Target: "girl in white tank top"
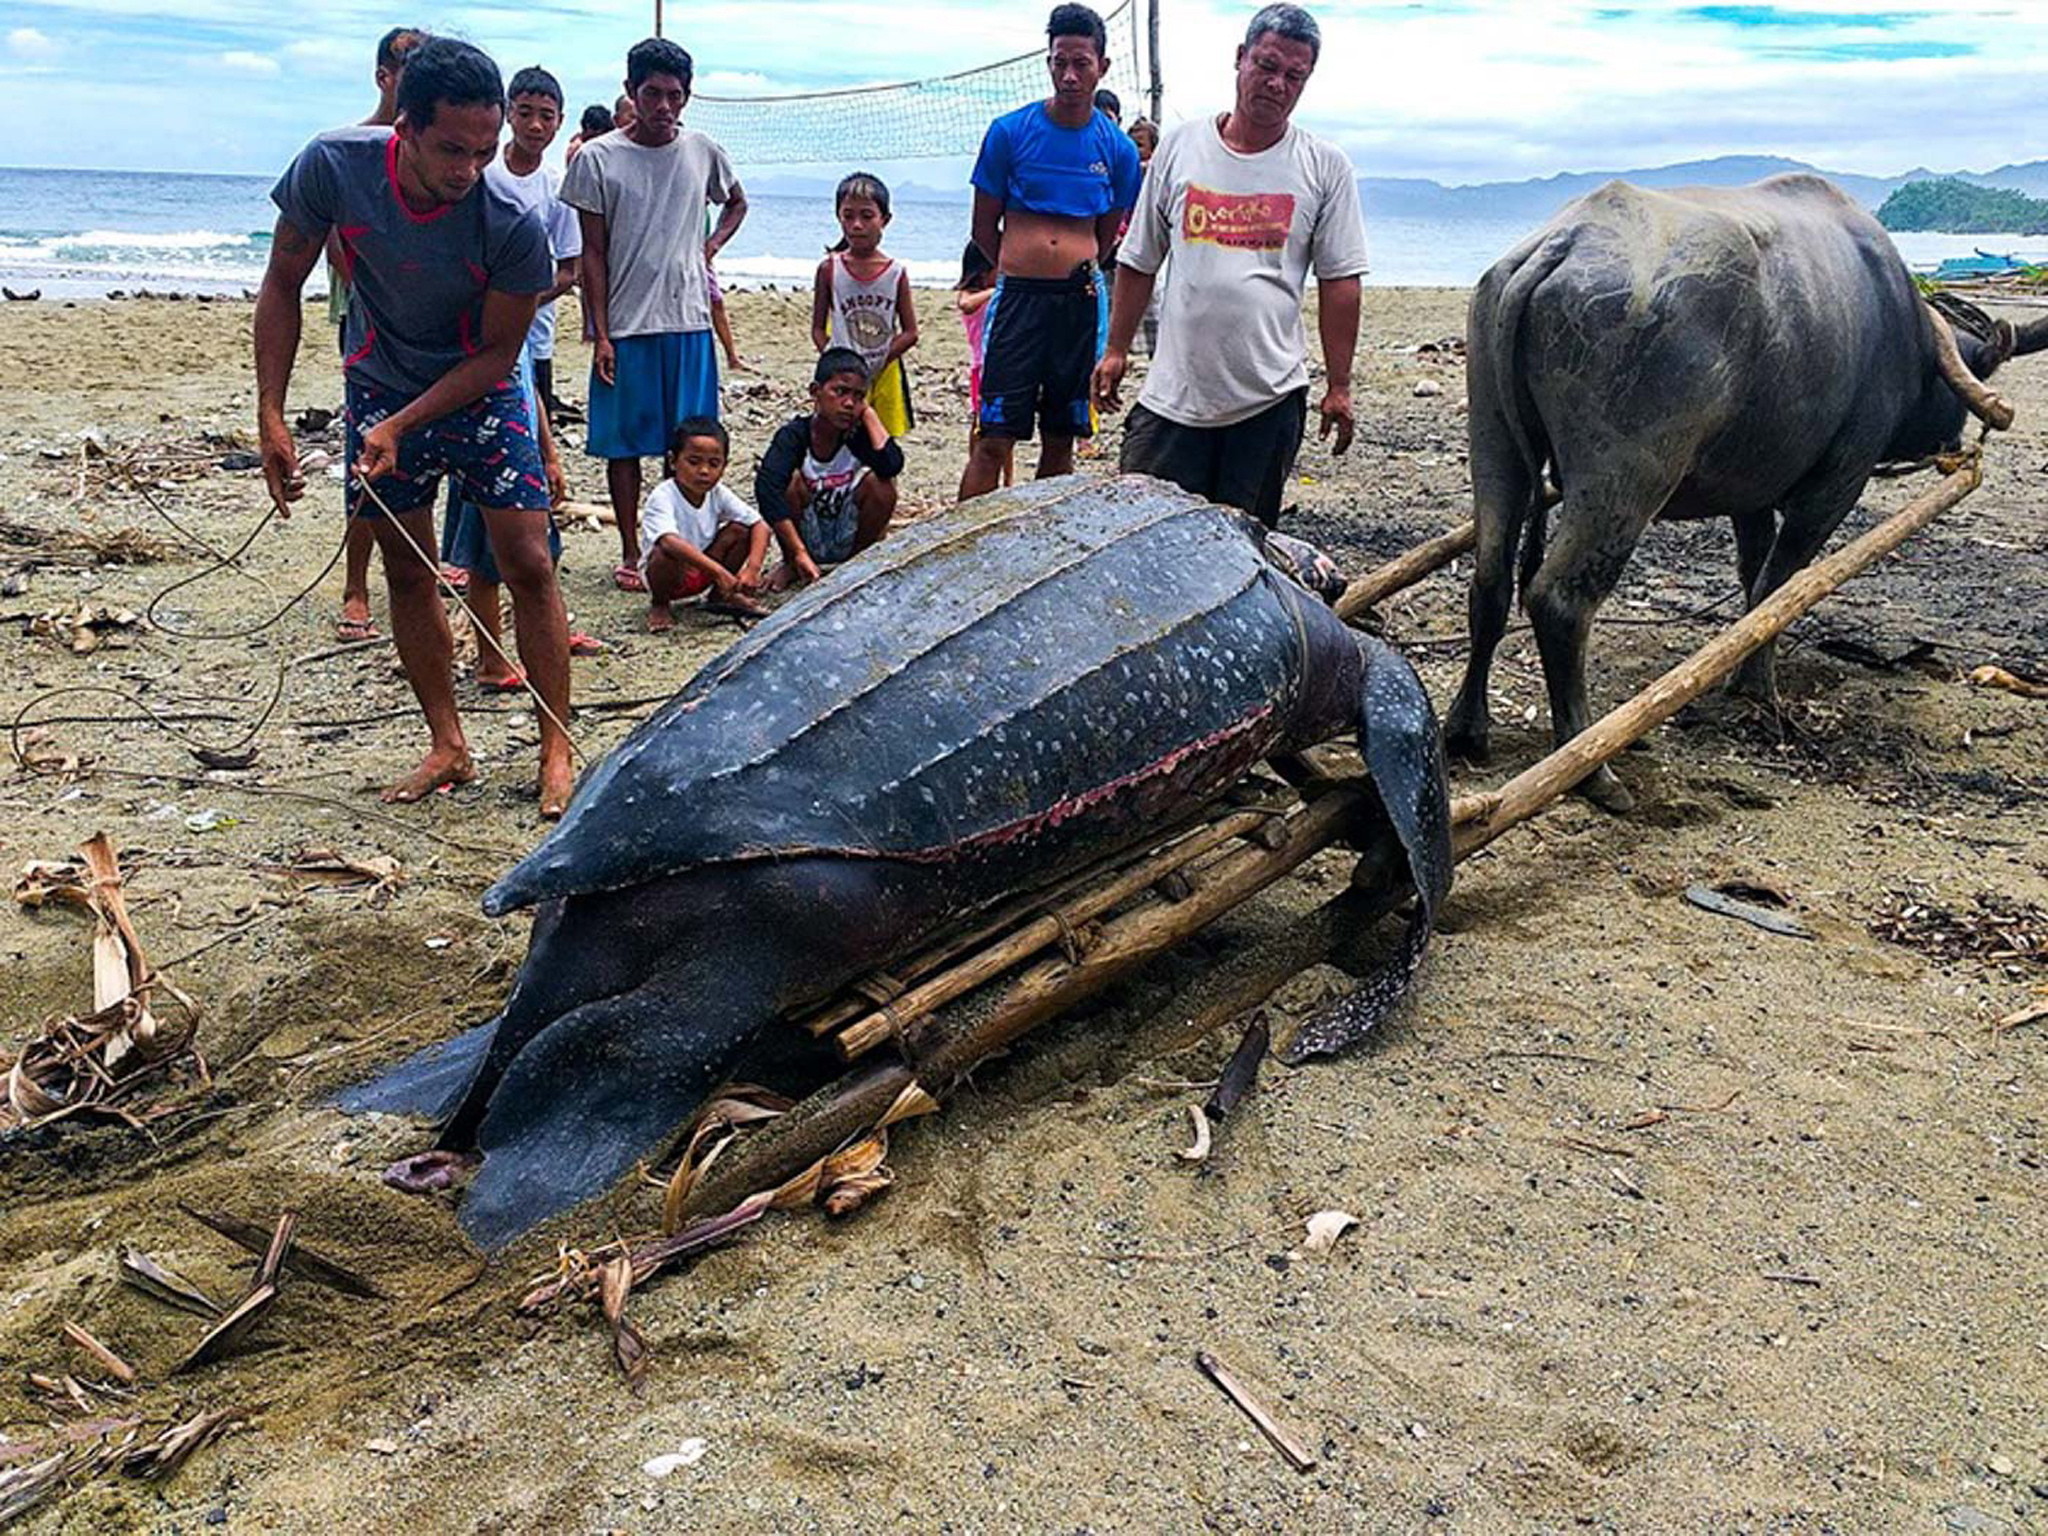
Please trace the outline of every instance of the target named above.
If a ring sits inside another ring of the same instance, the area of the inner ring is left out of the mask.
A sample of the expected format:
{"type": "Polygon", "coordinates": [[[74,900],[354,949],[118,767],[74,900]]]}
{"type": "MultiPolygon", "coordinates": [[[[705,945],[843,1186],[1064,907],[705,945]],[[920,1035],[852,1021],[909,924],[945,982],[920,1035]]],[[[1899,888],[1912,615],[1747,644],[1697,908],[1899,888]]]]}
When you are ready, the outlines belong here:
{"type": "Polygon", "coordinates": [[[858,351],[868,366],[870,401],[890,435],[902,437],[915,423],[903,356],[919,339],[907,267],[880,249],[881,236],[890,219],[890,196],[886,185],[872,175],[857,172],[841,181],[834,200],[843,238],[819,265],[815,276],[812,338],[819,351],[832,344],[858,351]]]}

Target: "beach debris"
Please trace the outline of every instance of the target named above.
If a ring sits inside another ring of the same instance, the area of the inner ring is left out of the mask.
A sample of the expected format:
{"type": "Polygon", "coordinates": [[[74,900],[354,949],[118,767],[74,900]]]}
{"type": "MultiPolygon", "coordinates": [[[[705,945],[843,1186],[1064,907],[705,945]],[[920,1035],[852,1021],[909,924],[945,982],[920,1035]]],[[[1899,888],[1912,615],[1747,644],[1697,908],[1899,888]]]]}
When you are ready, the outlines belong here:
{"type": "MultiPolygon", "coordinates": [[[[330,1258],[295,1242],[295,1236],[282,1261],[284,1270],[310,1282],[365,1300],[383,1299],[386,1294],[371,1281],[330,1258]]],[[[217,1211],[199,1209],[181,1202],[177,1205],[181,1213],[248,1251],[261,1256],[269,1254],[275,1235],[257,1224],[217,1211]]]]}
{"type": "Polygon", "coordinates": [[[39,909],[52,902],[90,911],[92,905],[85,867],[81,861],[31,859],[22,866],[14,888],[14,899],[21,905],[31,909],[39,909]]]}
{"type": "Polygon", "coordinates": [[[1968,680],[1973,686],[1999,689],[2028,699],[2048,699],[2048,683],[2018,675],[1996,665],[1982,665],[1968,673],[1968,680]]]}
{"type": "Polygon", "coordinates": [[[375,1455],[384,1456],[395,1456],[401,1450],[397,1440],[386,1437],[369,1439],[364,1444],[364,1449],[375,1455]]]}
{"type": "Polygon", "coordinates": [[[195,1454],[231,1427],[248,1419],[248,1412],[236,1406],[200,1413],[123,1452],[121,1456],[121,1470],[125,1475],[161,1482],[173,1477],[195,1454]]]}
{"type": "Polygon", "coordinates": [[[1196,1355],[1195,1364],[1254,1424],[1297,1473],[1306,1473],[1318,1464],[1315,1455],[1298,1437],[1281,1425],[1256,1397],[1211,1353],[1204,1351],[1196,1355]]]}
{"type": "Polygon", "coordinates": [[[675,1452],[652,1457],[642,1464],[643,1472],[658,1479],[667,1477],[676,1471],[693,1467],[703,1460],[708,1448],[706,1440],[700,1437],[692,1437],[683,1441],[675,1452]]]}
{"type": "Polygon", "coordinates": [[[194,1284],[138,1249],[130,1247],[124,1249],[119,1262],[119,1277],[124,1283],[164,1303],[210,1319],[218,1317],[227,1309],[194,1284]]]}
{"type": "Polygon", "coordinates": [[[2023,1006],[1997,1020],[1993,1030],[1999,1034],[2048,1019],[2048,988],[2037,989],[2037,1001],[2023,1006]]]}
{"type": "MultiPolygon", "coordinates": [[[[203,1060],[192,1047],[201,1012],[187,995],[154,973],[127,913],[116,852],[106,834],[97,834],[82,846],[86,903],[96,918],[92,943],[94,1012],[49,1024],[11,1059],[0,1057],[8,1091],[0,1109],[0,1130],[40,1125],[80,1113],[107,1114],[136,1125],[176,1108],[168,1104],[140,1114],[132,1106],[139,1088],[189,1061],[203,1084],[209,1081],[203,1060]],[[159,990],[177,1004],[177,1022],[160,1021],[151,1005],[159,990]]],[[[45,868],[27,885],[42,900],[52,896],[77,904],[68,880],[45,868]]]]}
{"type": "Polygon", "coordinates": [[[42,296],[42,292],[40,288],[29,290],[25,292],[18,292],[0,285],[0,296],[9,302],[34,302],[40,300],[42,296]]]}
{"type": "Polygon", "coordinates": [[[1919,639],[1895,655],[1888,655],[1859,640],[1844,636],[1828,636],[1819,640],[1816,647],[1825,655],[1876,671],[1897,672],[1909,669],[1928,671],[1944,677],[1949,675],[1935,659],[1938,648],[1934,642],[1919,639]]]}
{"type": "Polygon", "coordinates": [[[1442,396],[1445,392],[1445,386],[1438,380],[1426,378],[1416,382],[1411,391],[1412,396],[1418,398],[1432,398],[1442,396]]]}
{"type": "Polygon", "coordinates": [[[67,778],[77,774],[88,760],[77,754],[68,752],[53,743],[52,733],[45,727],[36,727],[29,730],[10,743],[16,760],[25,768],[37,775],[67,778]]]}
{"type": "Polygon", "coordinates": [[[1210,1154],[1212,1143],[1211,1121],[1201,1108],[1188,1104],[1187,1111],[1193,1133],[1193,1140],[1190,1146],[1179,1151],[1177,1155],[1181,1160],[1194,1164],[1204,1163],[1210,1154]]]}
{"type": "Polygon", "coordinates": [[[125,634],[140,624],[140,617],[134,611],[81,602],[73,609],[54,609],[28,618],[27,633],[31,636],[60,640],[76,655],[92,654],[108,637],[125,634]]]}
{"type": "Polygon", "coordinates": [[[614,1359],[629,1387],[637,1392],[641,1389],[651,1358],[643,1337],[626,1317],[626,1307],[633,1284],[633,1264],[629,1255],[621,1251],[600,1268],[599,1281],[601,1310],[610,1331],[614,1359]]]}
{"type": "Polygon", "coordinates": [[[208,807],[200,811],[186,816],[183,823],[187,830],[196,833],[207,833],[236,825],[238,819],[216,807],[208,807]]]}
{"type": "Polygon", "coordinates": [[[1329,1209],[1319,1211],[1308,1217],[1305,1224],[1307,1234],[1303,1246],[1304,1251],[1313,1254],[1326,1254],[1332,1251],[1338,1240],[1350,1229],[1361,1224],[1361,1219],[1344,1210],[1329,1209]]]}
{"type": "Polygon", "coordinates": [[[287,1211],[281,1217],[245,1296],[205,1334],[187,1357],[174,1367],[171,1374],[182,1374],[227,1355],[251,1332],[276,1303],[284,1261],[290,1251],[298,1220],[296,1213],[287,1211]]]}
{"type": "Polygon", "coordinates": [[[62,1324],[62,1332],[67,1339],[90,1357],[105,1371],[123,1386],[132,1386],[138,1381],[138,1374],[134,1367],[80,1324],[68,1320],[62,1324]]]}
{"type": "Polygon", "coordinates": [[[1217,1085],[1202,1109],[1206,1118],[1219,1123],[1251,1092],[1270,1046],[1270,1031],[1262,1013],[1254,1017],[1219,1077],[1217,1085]]]}
{"type": "Polygon", "coordinates": [[[403,882],[402,868],[398,860],[387,855],[375,855],[365,858],[350,858],[327,846],[307,846],[289,864],[261,866],[263,873],[301,886],[343,888],[366,888],[372,906],[383,906],[403,882]]]}
{"type": "Polygon", "coordinates": [[[1775,905],[1786,905],[1783,895],[1761,887],[1729,883],[1717,886],[1694,885],[1687,888],[1683,898],[1691,905],[1714,914],[1735,919],[1766,932],[1786,937],[1813,939],[1815,934],[1802,923],[1752,899],[1743,899],[1752,896],[1776,897],[1775,905]]]}
{"type": "Polygon", "coordinates": [[[1968,912],[1950,909],[1924,894],[1894,890],[1868,927],[1881,940],[1922,951],[1944,962],[1969,961],[1996,964],[2015,975],[2048,963],[2048,911],[1991,891],[1976,896],[1968,912]]]}
{"type": "Polygon", "coordinates": [[[238,751],[225,751],[197,745],[188,745],[187,749],[191,756],[204,767],[217,770],[236,771],[246,770],[255,766],[260,756],[260,749],[254,746],[238,751]]]}
{"type": "Polygon", "coordinates": [[[63,1490],[74,1472],[76,1459],[72,1452],[61,1452],[28,1466],[0,1471],[0,1526],[4,1526],[36,1509],[63,1490]]]}
{"type": "Polygon", "coordinates": [[[318,407],[307,407],[301,411],[294,420],[294,429],[300,435],[311,435],[323,433],[333,424],[337,416],[335,411],[318,407]]]}
{"type": "Polygon", "coordinates": [[[174,549],[137,527],[125,526],[110,531],[72,525],[52,528],[0,517],[0,542],[38,550],[41,554],[29,557],[28,564],[71,564],[83,559],[95,564],[142,564],[159,563],[175,557],[174,549]]]}

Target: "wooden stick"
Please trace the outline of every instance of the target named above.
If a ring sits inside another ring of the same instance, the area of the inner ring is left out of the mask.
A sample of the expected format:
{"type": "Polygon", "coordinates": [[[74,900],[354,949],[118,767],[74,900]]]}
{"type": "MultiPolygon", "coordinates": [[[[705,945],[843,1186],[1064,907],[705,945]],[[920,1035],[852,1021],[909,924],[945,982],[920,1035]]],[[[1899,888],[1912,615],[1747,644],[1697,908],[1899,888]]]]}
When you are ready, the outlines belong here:
{"type": "Polygon", "coordinates": [[[1349,621],[1383,599],[1416,584],[1470,550],[1476,545],[1476,521],[1466,521],[1453,529],[1414,548],[1352,581],[1334,605],[1338,616],[1349,621]]]}
{"type": "Polygon", "coordinates": [[[134,1386],[138,1378],[136,1369],[81,1325],[67,1320],[62,1327],[63,1334],[75,1345],[96,1361],[106,1371],[124,1385],[134,1386]]]}
{"type": "Polygon", "coordinates": [[[1840,550],[1795,574],[1769,598],[1643,691],[1489,795],[1462,797],[1453,804],[1454,846],[1461,860],[1550,805],[1594,771],[1733,672],[1741,661],[1768,643],[1821,600],[1966,498],[1982,483],[1981,462],[1974,457],[1925,494],[1840,550]]]}
{"type": "Polygon", "coordinates": [[[1085,955],[1071,965],[1062,957],[1043,960],[1011,980],[986,1009],[976,1008],[971,1018],[928,1017],[904,1039],[910,1064],[894,1064],[836,1081],[746,1136],[716,1162],[689,1194],[681,1214],[693,1216],[726,1209],[755,1191],[774,1187],[854,1135],[876,1125],[905,1088],[920,1082],[936,1097],[976,1066],[1036,1027],[1212,921],[1280,878],[1339,837],[1372,828],[1372,836],[1391,842],[1381,823],[1367,822],[1369,798],[1359,789],[1342,786],[1279,818],[1275,848],[1246,844],[1232,850],[1210,867],[1191,896],[1181,902],[1150,901],[1106,922],[1085,955]]]}
{"type": "Polygon", "coordinates": [[[899,1023],[907,1025],[1081,930],[1082,926],[1150,888],[1164,876],[1232,840],[1270,825],[1276,819],[1267,812],[1236,812],[1157,853],[1130,866],[1104,884],[1078,897],[1063,908],[1040,918],[946,970],[846,1028],[835,1041],[843,1059],[854,1060],[896,1035],[899,1023]]]}
{"type": "Polygon", "coordinates": [[[1206,1351],[1196,1355],[1196,1365],[1257,1427],[1298,1473],[1306,1473],[1316,1466],[1316,1456],[1297,1437],[1280,1424],[1227,1367],[1206,1351]]]}

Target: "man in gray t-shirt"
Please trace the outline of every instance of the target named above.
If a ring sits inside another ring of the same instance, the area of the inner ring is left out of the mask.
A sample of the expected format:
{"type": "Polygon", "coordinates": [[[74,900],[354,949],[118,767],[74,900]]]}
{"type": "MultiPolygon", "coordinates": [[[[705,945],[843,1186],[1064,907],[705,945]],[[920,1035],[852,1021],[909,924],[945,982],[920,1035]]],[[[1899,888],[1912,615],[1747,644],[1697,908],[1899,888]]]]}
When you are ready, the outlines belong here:
{"type": "Polygon", "coordinates": [[[396,128],[352,128],[321,135],[303,150],[272,191],[280,213],[254,320],[259,436],[264,472],[280,515],[304,491],[284,404],[301,331],[300,289],[331,230],[338,238],[351,284],[345,361],[350,469],[349,516],[373,520],[387,576],[394,638],[431,732],[430,750],[418,768],[385,791],[386,801],[410,801],[476,777],[452,694],[450,631],[438,597],[432,505],[441,478],[452,475],[482,511],[492,548],[514,602],[520,658],[542,704],[539,794],[543,816],[559,815],[570,793],[568,627],[547,544],[550,497],[528,400],[511,375],[539,297],[553,285],[554,264],[540,219],[481,180],[504,124],[504,85],[493,61],[469,44],[434,38],[411,53],[400,86],[396,128]]]}
{"type": "Polygon", "coordinates": [[[665,455],[673,429],[686,418],[719,416],[718,376],[706,266],[745,218],[747,203],[723,149],[707,136],[680,128],[694,73],[691,56],[674,42],[648,38],[628,52],[626,86],[635,106],[631,125],[586,142],[569,166],[560,198],[579,212],[583,235],[582,282],[595,343],[589,391],[587,453],[608,460],[608,484],[623,552],[613,580],[623,590],[645,590],[639,566],[638,523],[643,457],[665,455]],[[722,205],[721,218],[708,239],[700,235],[706,204],[722,205]]]}
{"type": "Polygon", "coordinates": [[[1223,117],[1187,123],[1167,133],[1153,157],[1120,254],[1108,343],[1093,382],[1097,407],[1114,411],[1134,334],[1152,296],[1157,274],[1170,255],[1174,275],[1162,302],[1155,359],[1124,431],[1119,470],[1159,476],[1273,524],[1304,433],[1309,379],[1302,307],[1307,276],[1317,277],[1319,328],[1326,372],[1319,431],[1342,454],[1356,430],[1350,390],[1367,256],[1354,171],[1342,151],[1292,125],[1289,119],[1319,56],[1320,34],[1314,19],[1297,6],[1275,3],[1258,12],[1237,55],[1237,105],[1223,117]]]}

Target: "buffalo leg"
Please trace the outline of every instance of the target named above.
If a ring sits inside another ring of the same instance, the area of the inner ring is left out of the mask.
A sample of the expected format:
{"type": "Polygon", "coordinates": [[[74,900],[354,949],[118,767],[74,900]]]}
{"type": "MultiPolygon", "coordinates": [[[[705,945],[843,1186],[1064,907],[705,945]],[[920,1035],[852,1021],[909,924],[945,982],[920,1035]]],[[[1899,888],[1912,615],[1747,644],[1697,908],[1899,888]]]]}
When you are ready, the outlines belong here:
{"type": "Polygon", "coordinates": [[[1516,546],[1538,493],[1535,478],[1501,422],[1475,419],[1472,428],[1475,520],[1477,536],[1468,601],[1469,650],[1466,673],[1445,722],[1445,746],[1457,757],[1480,764],[1488,758],[1490,727],[1488,692],[1492,660],[1506,629],[1511,607],[1516,546]]]}
{"type": "MultiPolygon", "coordinates": [[[[1655,450],[1646,455],[1642,474],[1586,481],[1568,478],[1551,543],[1524,596],[1541,657],[1551,709],[1555,742],[1561,746],[1591,724],[1585,673],[1586,652],[1595,612],[1611,593],[1640,537],[1676,487],[1677,472],[1664,466],[1684,463],[1682,455],[1662,456],[1655,450]]],[[[1609,811],[1622,815],[1633,808],[1633,797],[1604,764],[1578,786],[1580,792],[1609,811]]]]}
{"type": "MultiPolygon", "coordinates": [[[[1866,482],[1862,475],[1840,477],[1789,498],[1777,523],[1776,536],[1748,590],[1748,608],[1753,609],[1771,596],[1785,581],[1809,564],[1855,505],[1866,482]]],[[[1775,676],[1775,641],[1756,649],[1743,663],[1729,685],[1731,693],[1754,700],[1776,713],[1780,706],[1775,676]]]]}

